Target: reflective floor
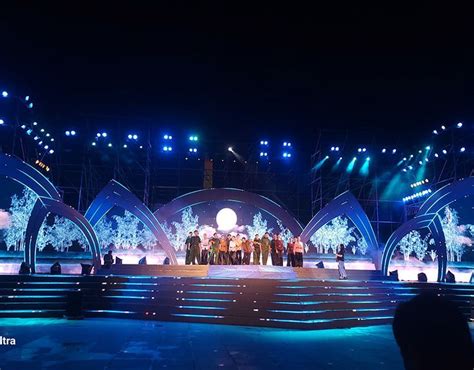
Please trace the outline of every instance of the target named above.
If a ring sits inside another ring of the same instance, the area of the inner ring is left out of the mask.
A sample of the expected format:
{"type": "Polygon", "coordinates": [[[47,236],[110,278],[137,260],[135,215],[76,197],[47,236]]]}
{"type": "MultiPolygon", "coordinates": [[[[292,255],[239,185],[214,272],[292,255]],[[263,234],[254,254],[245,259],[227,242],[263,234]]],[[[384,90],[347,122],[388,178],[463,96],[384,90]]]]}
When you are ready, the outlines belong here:
{"type": "Polygon", "coordinates": [[[403,369],[402,362],[390,326],[312,331],[292,331],[275,329],[203,324],[197,324],[111,319],[89,319],[78,321],[70,321],[59,319],[0,319],[0,336],[16,339],[16,346],[0,345],[0,370],[65,369],[69,370],[122,369],[276,369],[403,369]]]}

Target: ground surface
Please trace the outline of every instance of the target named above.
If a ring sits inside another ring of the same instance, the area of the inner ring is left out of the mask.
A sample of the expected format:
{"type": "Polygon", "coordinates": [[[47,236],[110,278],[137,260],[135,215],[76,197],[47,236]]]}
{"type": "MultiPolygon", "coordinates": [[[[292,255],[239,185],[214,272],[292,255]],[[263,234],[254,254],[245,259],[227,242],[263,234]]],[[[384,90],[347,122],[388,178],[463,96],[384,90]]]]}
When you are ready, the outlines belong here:
{"type": "Polygon", "coordinates": [[[17,343],[15,347],[0,345],[0,370],[65,369],[69,370],[122,369],[268,369],[365,369],[404,369],[390,326],[316,331],[292,331],[275,329],[203,324],[197,324],[111,319],[89,319],[78,321],[70,321],[59,319],[0,319],[0,335],[4,337],[14,337],[17,343]]]}

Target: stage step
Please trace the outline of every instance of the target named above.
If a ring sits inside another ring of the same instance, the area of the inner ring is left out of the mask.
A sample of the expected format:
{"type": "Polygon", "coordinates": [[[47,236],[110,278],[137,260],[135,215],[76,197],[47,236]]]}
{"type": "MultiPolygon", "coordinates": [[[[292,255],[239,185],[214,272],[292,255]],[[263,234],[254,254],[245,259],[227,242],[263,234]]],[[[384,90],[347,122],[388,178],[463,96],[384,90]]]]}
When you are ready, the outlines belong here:
{"type": "MultiPolygon", "coordinates": [[[[0,317],[62,317],[65,312],[68,296],[71,292],[81,292],[85,316],[137,318],[141,319],[196,322],[303,329],[319,329],[374,325],[390,323],[397,305],[423,291],[430,291],[455,300],[466,315],[470,315],[470,303],[474,296],[474,286],[466,284],[409,283],[378,280],[296,279],[280,279],[232,278],[200,276],[196,277],[166,276],[162,277],[132,276],[51,276],[47,275],[15,276],[0,276],[0,317]]],[[[194,274],[212,270],[205,266],[185,266],[185,270],[194,274]]],[[[172,267],[164,266],[163,273],[172,275],[172,267]]]]}

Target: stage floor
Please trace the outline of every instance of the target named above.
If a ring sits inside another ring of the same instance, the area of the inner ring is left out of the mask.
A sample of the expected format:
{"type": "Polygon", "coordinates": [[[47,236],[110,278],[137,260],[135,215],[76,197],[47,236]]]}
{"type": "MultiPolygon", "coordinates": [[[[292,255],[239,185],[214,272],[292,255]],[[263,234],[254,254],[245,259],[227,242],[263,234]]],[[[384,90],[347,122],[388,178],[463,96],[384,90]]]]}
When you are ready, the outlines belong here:
{"type": "Polygon", "coordinates": [[[0,346],[0,369],[32,370],[43,369],[93,370],[104,369],[110,370],[129,369],[232,369],[344,369],[359,370],[374,369],[399,370],[404,367],[389,325],[373,327],[316,331],[292,331],[268,328],[254,328],[237,326],[145,321],[116,319],[96,319],[69,321],[61,319],[0,319],[0,335],[16,338],[17,347],[0,346]]]}

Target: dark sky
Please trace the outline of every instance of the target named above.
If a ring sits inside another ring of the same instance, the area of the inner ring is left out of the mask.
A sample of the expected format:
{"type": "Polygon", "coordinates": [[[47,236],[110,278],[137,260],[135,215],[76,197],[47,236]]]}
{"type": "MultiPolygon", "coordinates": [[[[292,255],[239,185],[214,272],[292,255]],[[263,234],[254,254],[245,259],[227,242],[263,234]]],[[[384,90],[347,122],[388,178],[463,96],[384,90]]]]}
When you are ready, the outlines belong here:
{"type": "Polygon", "coordinates": [[[338,2],[334,7],[308,8],[290,7],[293,2],[287,2],[287,8],[279,8],[274,4],[247,8],[220,4],[197,8],[166,2],[156,8],[118,5],[117,1],[99,8],[65,2],[62,6],[49,7],[17,2],[24,5],[1,9],[0,84],[11,90],[26,91],[35,97],[39,111],[46,119],[58,116],[65,126],[79,115],[125,117],[135,124],[141,120],[155,120],[157,125],[177,124],[184,129],[199,127],[210,137],[233,137],[237,140],[261,135],[288,136],[307,146],[313,146],[316,140],[315,131],[320,128],[357,130],[370,127],[383,139],[403,141],[405,137],[416,138],[444,122],[473,121],[474,43],[472,23],[467,22],[468,9],[435,8],[429,3],[405,9],[393,7],[365,7],[357,3],[357,8],[349,8],[338,2]]]}

